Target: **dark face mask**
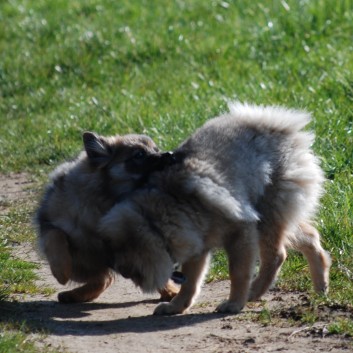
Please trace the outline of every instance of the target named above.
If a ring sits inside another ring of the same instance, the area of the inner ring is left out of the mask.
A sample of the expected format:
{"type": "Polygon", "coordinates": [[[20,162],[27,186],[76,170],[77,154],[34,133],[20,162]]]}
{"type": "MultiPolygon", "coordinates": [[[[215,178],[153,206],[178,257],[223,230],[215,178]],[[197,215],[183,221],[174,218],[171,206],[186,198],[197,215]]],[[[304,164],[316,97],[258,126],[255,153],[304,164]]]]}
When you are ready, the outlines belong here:
{"type": "Polygon", "coordinates": [[[125,162],[126,168],[129,172],[136,173],[140,174],[145,176],[155,171],[161,171],[167,167],[175,164],[181,162],[183,156],[169,152],[151,154],[147,154],[143,151],[142,151],[126,161],[125,162]]]}

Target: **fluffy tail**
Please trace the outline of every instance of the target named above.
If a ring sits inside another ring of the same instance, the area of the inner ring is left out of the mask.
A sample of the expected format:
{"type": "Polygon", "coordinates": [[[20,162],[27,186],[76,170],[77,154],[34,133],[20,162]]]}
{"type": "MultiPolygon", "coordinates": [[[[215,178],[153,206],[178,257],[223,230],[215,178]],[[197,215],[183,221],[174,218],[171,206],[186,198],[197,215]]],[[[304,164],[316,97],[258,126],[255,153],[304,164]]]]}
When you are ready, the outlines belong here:
{"type": "Polygon", "coordinates": [[[235,117],[239,122],[243,122],[247,124],[252,124],[258,127],[265,127],[289,133],[294,133],[299,131],[305,127],[310,122],[311,118],[310,114],[304,111],[295,110],[276,106],[258,106],[237,102],[229,102],[228,107],[231,115],[235,117]]]}

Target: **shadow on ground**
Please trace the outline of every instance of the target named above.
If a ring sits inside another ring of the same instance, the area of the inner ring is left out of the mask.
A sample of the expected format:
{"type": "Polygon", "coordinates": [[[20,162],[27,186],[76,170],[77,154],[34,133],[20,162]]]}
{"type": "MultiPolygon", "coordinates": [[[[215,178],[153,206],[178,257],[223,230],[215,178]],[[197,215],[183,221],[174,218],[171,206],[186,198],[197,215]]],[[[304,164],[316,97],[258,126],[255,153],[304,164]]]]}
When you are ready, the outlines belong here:
{"type": "Polygon", "coordinates": [[[57,335],[66,335],[95,336],[120,333],[143,333],[170,330],[182,327],[196,325],[206,321],[218,320],[228,315],[216,313],[206,313],[171,316],[161,316],[145,315],[136,317],[128,316],[123,318],[119,317],[119,310],[139,305],[154,304],[159,302],[155,300],[134,301],[121,303],[95,303],[73,304],[63,304],[53,301],[43,301],[17,302],[2,302],[0,322],[8,323],[21,324],[26,323],[26,329],[32,332],[44,332],[57,335]],[[99,310],[110,312],[109,319],[101,320],[90,320],[89,317],[99,310]],[[113,319],[115,311],[117,318],[113,319]]]}

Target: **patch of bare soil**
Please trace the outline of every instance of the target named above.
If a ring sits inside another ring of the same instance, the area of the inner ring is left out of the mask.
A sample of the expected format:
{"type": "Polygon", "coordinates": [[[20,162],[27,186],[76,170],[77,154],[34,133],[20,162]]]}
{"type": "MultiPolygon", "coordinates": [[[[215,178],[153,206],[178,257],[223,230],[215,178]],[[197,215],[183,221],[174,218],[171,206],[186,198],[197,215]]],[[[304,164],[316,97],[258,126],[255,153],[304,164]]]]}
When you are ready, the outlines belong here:
{"type": "Polygon", "coordinates": [[[27,198],[30,191],[29,187],[30,187],[32,183],[29,178],[28,174],[24,173],[13,173],[5,175],[0,174],[0,214],[6,212],[7,208],[12,202],[27,198]]]}
{"type": "MultiPolygon", "coordinates": [[[[229,281],[222,281],[205,284],[197,302],[188,314],[169,317],[160,317],[152,316],[153,309],[158,303],[158,295],[144,295],[130,282],[119,277],[114,284],[99,297],[95,302],[82,304],[61,304],[57,302],[56,294],[47,297],[40,295],[22,297],[4,304],[0,320],[21,322],[25,320],[33,338],[39,346],[48,346],[62,349],[69,352],[85,353],[90,352],[98,353],[123,352],[135,353],[190,352],[214,352],[218,353],[243,352],[353,352],[353,342],[351,338],[328,334],[327,326],[338,317],[353,318],[353,313],[347,312],[337,307],[332,308],[328,307],[317,308],[315,314],[319,319],[313,326],[302,324],[301,319],[310,305],[308,299],[303,293],[286,293],[278,291],[272,291],[264,297],[264,301],[250,304],[239,315],[227,315],[214,313],[214,309],[219,302],[227,297],[229,290],[229,281]]],[[[53,287],[57,293],[64,289],[53,278],[48,267],[30,244],[23,244],[14,248],[14,253],[21,258],[35,262],[39,264],[38,274],[40,279],[40,285],[53,287]]]]}

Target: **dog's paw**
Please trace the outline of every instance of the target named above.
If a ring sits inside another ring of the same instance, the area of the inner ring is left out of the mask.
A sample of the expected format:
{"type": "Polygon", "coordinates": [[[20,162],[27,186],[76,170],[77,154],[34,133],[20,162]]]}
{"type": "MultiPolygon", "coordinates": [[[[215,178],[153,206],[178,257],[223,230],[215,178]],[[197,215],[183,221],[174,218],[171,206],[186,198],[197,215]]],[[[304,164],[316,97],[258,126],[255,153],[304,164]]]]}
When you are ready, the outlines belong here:
{"type": "Polygon", "coordinates": [[[248,300],[250,302],[252,302],[259,301],[264,293],[264,292],[261,288],[261,286],[256,283],[258,282],[253,282],[249,291],[248,300]]]}
{"type": "Polygon", "coordinates": [[[260,300],[260,298],[257,294],[256,296],[256,292],[254,291],[250,291],[248,298],[249,303],[250,302],[254,302],[260,300]]]}
{"type": "Polygon", "coordinates": [[[166,315],[174,315],[182,313],[182,310],[179,310],[176,306],[171,303],[167,303],[163,302],[164,303],[160,303],[155,309],[153,313],[153,315],[161,315],[159,316],[166,315]]]}
{"type": "Polygon", "coordinates": [[[64,304],[73,303],[79,302],[76,297],[72,295],[73,290],[61,292],[58,295],[58,301],[61,303],[66,303],[64,304]]]}
{"type": "Polygon", "coordinates": [[[81,287],[79,287],[79,288],[67,291],[60,292],[58,295],[58,301],[61,303],[67,304],[76,303],[81,303],[93,301],[98,295],[87,295],[89,294],[88,292],[85,296],[84,294],[86,293],[80,293],[83,291],[80,291],[81,287]]]}
{"type": "Polygon", "coordinates": [[[221,303],[221,304],[217,306],[216,311],[220,313],[229,313],[236,314],[240,312],[243,309],[244,305],[236,302],[228,301],[228,300],[221,303]]]}

